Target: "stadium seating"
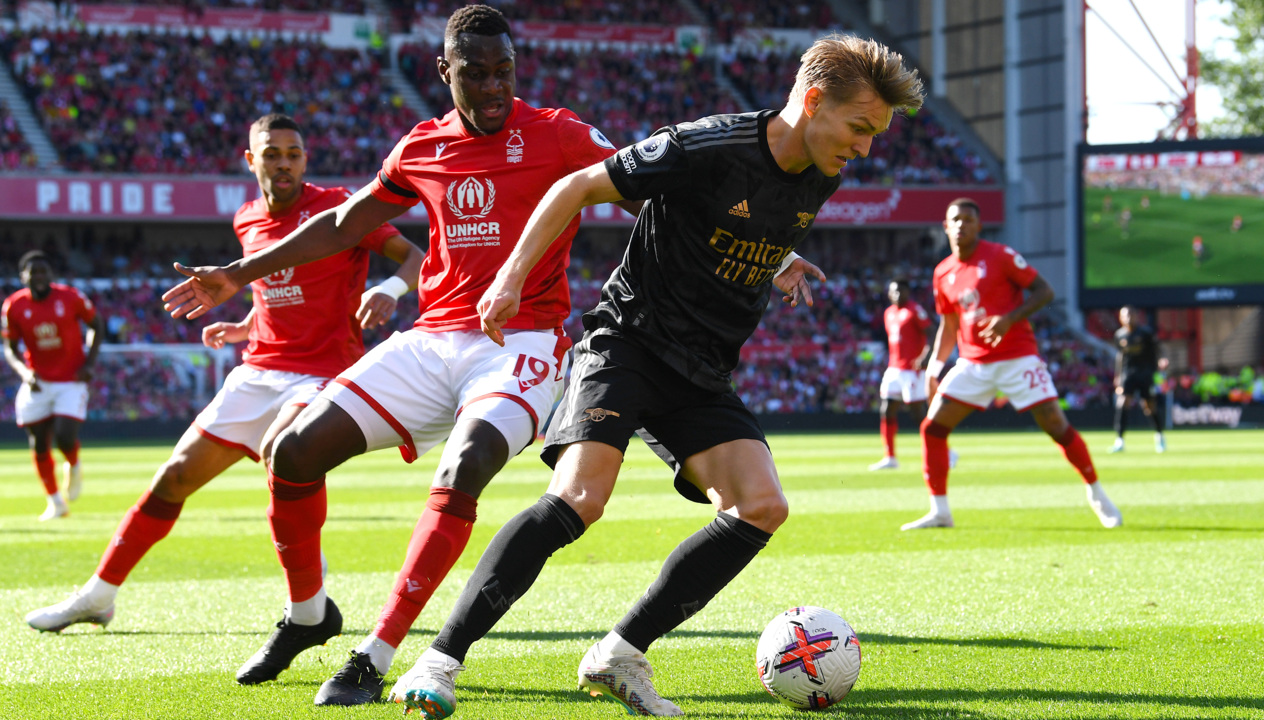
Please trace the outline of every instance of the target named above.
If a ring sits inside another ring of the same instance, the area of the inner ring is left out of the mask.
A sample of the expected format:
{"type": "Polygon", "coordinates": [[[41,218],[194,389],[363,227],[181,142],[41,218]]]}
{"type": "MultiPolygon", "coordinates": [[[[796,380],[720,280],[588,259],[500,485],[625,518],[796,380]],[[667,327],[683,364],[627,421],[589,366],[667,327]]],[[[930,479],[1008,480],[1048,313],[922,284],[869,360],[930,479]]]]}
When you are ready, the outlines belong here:
{"type": "Polygon", "coordinates": [[[315,41],[249,38],[226,40],[146,33],[100,34],[69,30],[36,30],[8,36],[0,43],[67,169],[74,171],[219,174],[241,172],[246,127],[258,115],[279,110],[302,119],[310,155],[308,173],[313,175],[362,177],[373,173],[393,146],[419,119],[380,78],[376,60],[358,51],[330,49],[315,41]]]}
{"type": "Polygon", "coordinates": [[[0,100],[0,169],[7,170],[15,170],[34,167],[36,163],[36,158],[5,102],[0,100]]]}
{"type": "MultiPolygon", "coordinates": [[[[678,0],[640,0],[633,2],[614,0],[567,0],[560,2],[552,0],[518,1],[493,0],[487,3],[496,7],[511,20],[523,21],[567,23],[603,23],[672,25],[697,24],[697,20],[689,14],[678,0]]],[[[471,3],[461,0],[419,0],[415,3],[404,0],[390,0],[388,4],[399,30],[406,31],[416,17],[448,17],[454,10],[471,3]]]]}
{"type": "MultiPolygon", "coordinates": [[[[273,11],[302,12],[335,12],[361,15],[365,13],[366,3],[361,0],[129,0],[125,3],[121,3],[117,0],[86,0],[86,4],[122,4],[182,7],[192,12],[208,8],[245,9],[273,11]]],[[[85,4],[85,0],[77,0],[81,4],[85,4]]]]}

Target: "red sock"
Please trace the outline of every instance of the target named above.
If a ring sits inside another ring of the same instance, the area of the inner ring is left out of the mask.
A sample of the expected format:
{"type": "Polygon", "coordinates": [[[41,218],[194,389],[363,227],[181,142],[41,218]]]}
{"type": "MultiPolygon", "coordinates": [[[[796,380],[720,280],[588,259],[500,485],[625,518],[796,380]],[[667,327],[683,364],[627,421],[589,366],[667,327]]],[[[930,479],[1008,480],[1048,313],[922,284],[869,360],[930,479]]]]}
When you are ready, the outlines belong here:
{"type": "Polygon", "coordinates": [[[34,455],[34,463],[39,477],[45,489],[47,495],[51,495],[57,492],[58,488],[54,461],[51,452],[41,453],[36,452],[34,455]]]}
{"type": "Polygon", "coordinates": [[[146,491],[132,508],[126,514],[103,556],[96,572],[97,576],[106,582],[116,585],[122,585],[131,571],[154,545],[167,536],[180,514],[183,504],[163,500],[146,491]]]}
{"type": "Polygon", "coordinates": [[[304,484],[292,483],[276,476],[269,471],[268,481],[272,499],[267,511],[274,545],[285,573],[290,601],[301,602],[312,598],[322,588],[321,567],[320,532],[327,515],[327,500],[324,476],[314,483],[304,484]]]}
{"type": "Polygon", "coordinates": [[[949,451],[947,439],[952,429],[926,417],[920,426],[923,449],[923,463],[924,479],[932,495],[946,495],[949,466],[949,451]]]}
{"type": "Polygon", "coordinates": [[[898,419],[889,419],[884,416],[880,420],[880,430],[884,443],[886,457],[895,457],[895,437],[898,430],[898,419]]]}
{"type": "Polygon", "coordinates": [[[72,466],[77,465],[80,459],[78,459],[80,446],[79,442],[76,440],[72,447],[68,451],[64,451],[63,454],[66,461],[72,466]]]}
{"type": "Polygon", "coordinates": [[[413,532],[404,564],[388,601],[379,618],[374,635],[393,647],[398,647],[433,593],[449,572],[467,544],[476,518],[477,501],[474,497],[451,488],[432,488],[426,507],[413,532]]]}
{"type": "Polygon", "coordinates": [[[1064,455],[1069,463],[1076,469],[1086,484],[1091,484],[1097,482],[1097,475],[1088,448],[1077,430],[1069,425],[1067,431],[1059,438],[1054,439],[1061,447],[1064,455]]]}

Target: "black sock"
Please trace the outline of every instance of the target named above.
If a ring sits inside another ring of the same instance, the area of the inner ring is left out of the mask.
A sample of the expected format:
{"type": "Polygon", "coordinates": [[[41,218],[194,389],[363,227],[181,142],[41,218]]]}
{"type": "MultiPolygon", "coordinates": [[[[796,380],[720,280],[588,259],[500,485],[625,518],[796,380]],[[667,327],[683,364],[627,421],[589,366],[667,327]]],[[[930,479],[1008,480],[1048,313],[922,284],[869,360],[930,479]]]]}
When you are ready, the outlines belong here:
{"type": "Polygon", "coordinates": [[[741,520],[720,512],[716,519],[680,544],[667,558],[658,577],[643,596],[614,629],[619,635],[643,653],[651,643],[672,630],[700,610],[748,564],[767,543],[771,535],[741,520]]]}
{"type": "Polygon", "coordinates": [[[1128,410],[1126,403],[1116,404],[1114,423],[1114,427],[1117,437],[1122,439],[1127,428],[1128,410]]]}
{"type": "Polygon", "coordinates": [[[1147,416],[1156,433],[1161,433],[1162,429],[1160,424],[1159,413],[1160,408],[1157,401],[1152,401],[1150,406],[1151,412],[1147,414],[1147,416]]]}
{"type": "Polygon", "coordinates": [[[546,494],[535,504],[515,516],[498,531],[483,554],[442,630],[432,644],[433,648],[463,662],[469,647],[476,641],[486,635],[516,600],[526,593],[552,554],[580,537],[586,529],[580,516],[561,498],[546,494]]]}

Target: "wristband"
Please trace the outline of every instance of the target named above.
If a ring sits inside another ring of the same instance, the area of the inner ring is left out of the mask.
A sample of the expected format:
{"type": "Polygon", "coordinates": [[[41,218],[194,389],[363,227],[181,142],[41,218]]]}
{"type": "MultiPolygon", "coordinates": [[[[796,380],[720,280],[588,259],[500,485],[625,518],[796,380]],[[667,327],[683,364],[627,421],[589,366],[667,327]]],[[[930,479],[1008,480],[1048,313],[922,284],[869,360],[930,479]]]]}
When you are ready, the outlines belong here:
{"type": "Polygon", "coordinates": [[[779,274],[785,271],[794,261],[800,257],[796,252],[790,251],[782,261],[777,274],[779,274]]]}
{"type": "Polygon", "coordinates": [[[378,285],[365,291],[362,296],[362,301],[375,293],[382,293],[387,294],[397,300],[409,291],[408,283],[398,276],[392,276],[378,285]]]}
{"type": "Polygon", "coordinates": [[[946,364],[943,360],[933,359],[928,362],[926,372],[931,376],[937,379],[942,372],[946,364]]]}

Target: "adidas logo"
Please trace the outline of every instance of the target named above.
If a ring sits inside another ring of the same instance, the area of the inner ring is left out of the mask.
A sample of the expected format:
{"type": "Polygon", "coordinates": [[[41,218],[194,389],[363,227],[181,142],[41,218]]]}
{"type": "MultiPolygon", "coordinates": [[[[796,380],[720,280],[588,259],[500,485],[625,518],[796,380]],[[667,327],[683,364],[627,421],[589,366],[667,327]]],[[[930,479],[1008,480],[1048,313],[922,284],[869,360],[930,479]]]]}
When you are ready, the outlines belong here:
{"type": "Polygon", "coordinates": [[[743,200],[728,211],[732,215],[748,219],[751,217],[750,214],[747,200],[743,200]]]}

